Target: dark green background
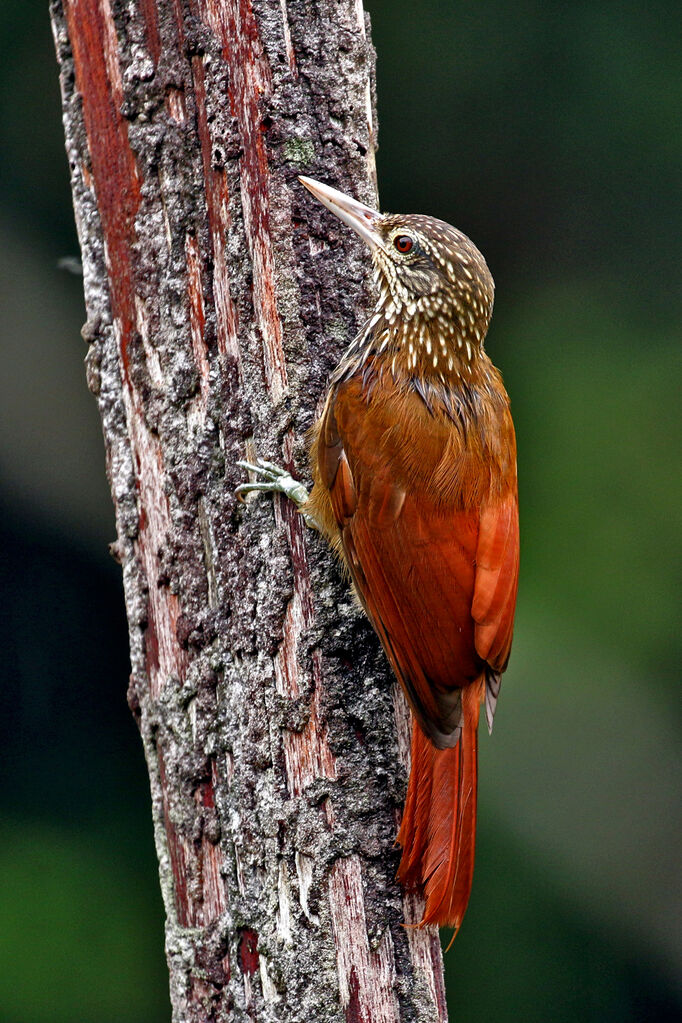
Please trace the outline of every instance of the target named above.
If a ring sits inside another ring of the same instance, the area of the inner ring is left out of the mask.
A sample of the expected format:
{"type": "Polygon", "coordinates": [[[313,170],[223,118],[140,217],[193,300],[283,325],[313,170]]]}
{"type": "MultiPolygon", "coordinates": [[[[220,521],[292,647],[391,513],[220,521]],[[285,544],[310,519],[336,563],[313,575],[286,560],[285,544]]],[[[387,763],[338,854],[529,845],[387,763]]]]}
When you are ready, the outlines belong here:
{"type": "MultiPolygon", "coordinates": [[[[680,398],[681,89],[678,3],[450,3],[368,0],[379,57],[380,183],[383,209],[432,213],[464,229],[485,253],[497,282],[497,303],[487,349],[504,372],[518,424],[523,553],[517,636],[492,739],[483,736],[477,873],[465,925],[446,961],[451,1015],[456,1021],[666,1021],[682,1015],[682,927],[680,722],[678,693],[682,412],[680,398]]],[[[138,737],[124,700],[128,667],[119,571],[106,553],[114,532],[96,407],[84,384],[81,280],[57,268],[60,257],[77,255],[60,121],[57,73],[44,0],[3,0],[0,9],[0,332],[0,577],[3,588],[0,705],[0,1021],[8,1023],[150,1023],[169,1019],[161,915],[145,773],[138,737]]]]}

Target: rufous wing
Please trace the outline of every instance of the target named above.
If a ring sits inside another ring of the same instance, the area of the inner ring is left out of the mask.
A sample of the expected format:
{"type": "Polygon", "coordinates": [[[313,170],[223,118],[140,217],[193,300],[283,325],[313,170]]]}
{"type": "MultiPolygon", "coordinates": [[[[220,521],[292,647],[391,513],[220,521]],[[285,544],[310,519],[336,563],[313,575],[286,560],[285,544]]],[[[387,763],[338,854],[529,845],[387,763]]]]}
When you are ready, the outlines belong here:
{"type": "MultiPolygon", "coordinates": [[[[510,627],[513,610],[498,609],[505,585],[511,594],[505,563],[501,577],[492,583],[498,548],[505,557],[510,544],[505,529],[512,529],[512,504],[501,513],[501,526],[481,545],[478,509],[441,505],[436,494],[411,489],[402,482],[395,465],[387,462],[371,433],[357,429],[349,444],[338,426],[334,399],[329,402],[322,422],[317,449],[318,470],[329,495],[345,556],[355,587],[423,729],[437,748],[453,747],[458,742],[461,719],[461,689],[483,676],[487,657],[479,648],[476,631],[480,627],[472,611],[477,582],[479,546],[485,557],[486,580],[492,589],[491,607],[482,618],[483,639],[496,649],[503,641],[493,635],[490,626],[510,627]]],[[[501,656],[490,662],[492,670],[500,670],[501,656]]],[[[483,585],[479,602],[483,605],[488,595],[483,585]]]]}
{"type": "Polygon", "coordinates": [[[518,582],[519,562],[519,531],[517,494],[515,488],[503,500],[485,506],[480,513],[474,593],[472,604],[472,616],[475,622],[475,642],[478,655],[489,665],[486,674],[486,717],[489,730],[491,730],[503,672],[507,665],[511,649],[518,582]]]}

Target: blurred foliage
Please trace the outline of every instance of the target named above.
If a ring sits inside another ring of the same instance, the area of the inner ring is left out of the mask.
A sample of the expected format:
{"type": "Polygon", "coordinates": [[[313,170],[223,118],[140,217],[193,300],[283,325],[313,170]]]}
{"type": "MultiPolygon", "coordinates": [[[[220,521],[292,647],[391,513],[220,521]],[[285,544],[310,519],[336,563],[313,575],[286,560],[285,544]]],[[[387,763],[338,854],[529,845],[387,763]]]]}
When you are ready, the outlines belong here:
{"type": "MultiPolygon", "coordinates": [[[[451,1018],[460,1021],[668,1021],[682,1016],[679,712],[674,702],[678,680],[682,407],[679,291],[682,141],[677,3],[460,2],[368,0],[378,58],[381,207],[435,214],[465,230],[485,253],[497,282],[497,302],[488,347],[511,392],[519,437],[523,559],[517,637],[492,740],[482,739],[480,834],[474,891],[464,928],[446,959],[451,1018]]],[[[140,1023],[169,1018],[162,924],[145,770],[139,740],[125,703],[127,657],[120,574],[105,552],[113,533],[95,405],[84,387],[78,331],[83,318],[80,282],[57,269],[58,258],[77,254],[60,120],[57,76],[45,3],[4,0],[0,8],[0,293],[4,362],[0,390],[0,527],[3,657],[0,696],[0,814],[5,838],[0,857],[0,1018],[8,1023],[140,1023]]]]}
{"type": "Polygon", "coordinates": [[[77,1020],[119,1021],[163,1018],[160,1008],[167,999],[167,977],[161,955],[158,898],[154,898],[154,875],[137,868],[132,850],[122,856],[119,837],[130,828],[126,820],[121,830],[82,830],[40,826],[13,826],[0,852],[0,873],[13,882],[0,893],[0,912],[3,924],[0,934],[0,999],[3,1020],[48,1020],[52,1023],[72,1023],[77,1020]]]}
{"type": "Polygon", "coordinates": [[[0,695],[0,823],[3,836],[0,858],[0,1014],[3,1023],[134,1023],[167,1018],[167,975],[163,953],[163,917],[150,822],[148,785],[141,744],[126,704],[127,636],[119,568],[26,514],[18,517],[0,503],[0,593],[0,629],[4,638],[0,695]]]}

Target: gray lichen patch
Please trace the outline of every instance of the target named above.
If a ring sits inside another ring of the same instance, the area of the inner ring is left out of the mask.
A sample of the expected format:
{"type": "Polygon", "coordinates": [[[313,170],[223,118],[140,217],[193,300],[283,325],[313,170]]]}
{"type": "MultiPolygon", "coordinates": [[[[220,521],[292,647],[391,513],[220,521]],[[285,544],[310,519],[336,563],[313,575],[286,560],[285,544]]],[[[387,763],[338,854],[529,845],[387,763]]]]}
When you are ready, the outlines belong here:
{"type": "Polygon", "coordinates": [[[290,137],[284,143],[283,149],[285,160],[295,164],[299,167],[306,167],[312,163],[315,155],[315,146],[312,140],[308,138],[290,137]]]}

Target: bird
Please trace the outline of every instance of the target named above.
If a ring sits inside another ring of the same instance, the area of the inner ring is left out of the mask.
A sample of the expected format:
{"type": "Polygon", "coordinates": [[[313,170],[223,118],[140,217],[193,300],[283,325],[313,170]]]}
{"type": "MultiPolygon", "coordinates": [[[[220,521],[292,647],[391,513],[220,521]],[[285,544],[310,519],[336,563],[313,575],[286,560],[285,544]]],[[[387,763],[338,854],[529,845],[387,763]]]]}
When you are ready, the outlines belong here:
{"type": "Polygon", "coordinates": [[[459,931],[472,887],[476,833],[479,712],[483,702],[491,731],[502,679],[510,657],[519,571],[519,537],[516,442],[508,395],[484,345],[492,313],[495,284],[483,256],[466,234],[431,216],[383,214],[324,183],[303,176],[298,179],[315,198],[360,236],[370,250],[378,298],[373,310],[333,372],[321,415],[311,434],[312,492],[271,462],[241,462],[257,479],[238,488],[240,496],[253,490],[277,490],[291,497],[340,557],[412,710],[411,768],[397,843],[402,850],[397,879],[407,888],[421,892],[425,902],[420,926],[433,924],[459,931]]]}

